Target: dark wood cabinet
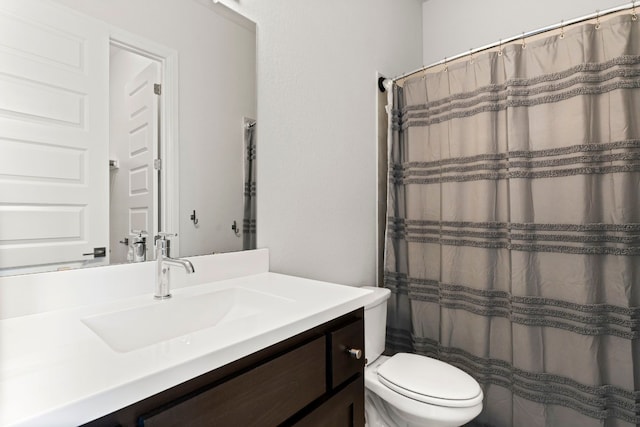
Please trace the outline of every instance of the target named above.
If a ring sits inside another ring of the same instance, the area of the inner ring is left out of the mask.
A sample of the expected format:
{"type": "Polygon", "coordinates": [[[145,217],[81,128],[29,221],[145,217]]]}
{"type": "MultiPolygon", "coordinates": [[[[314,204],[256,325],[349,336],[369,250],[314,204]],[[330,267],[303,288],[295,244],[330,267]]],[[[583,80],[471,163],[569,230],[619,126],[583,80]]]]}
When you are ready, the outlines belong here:
{"type": "Polygon", "coordinates": [[[364,427],[365,423],[364,408],[364,384],[362,380],[355,379],[344,384],[335,391],[323,404],[318,406],[310,413],[293,424],[296,427],[312,427],[316,426],[339,427],[364,427]]]}
{"type": "Polygon", "coordinates": [[[364,358],[356,359],[356,350],[364,350],[364,335],[363,308],[338,318],[150,397],[85,425],[90,426],[136,426],[153,427],[177,426],[342,426],[364,426],[364,358]],[[355,349],[350,355],[348,349],[355,349]]]}
{"type": "Polygon", "coordinates": [[[166,426],[181,427],[187,425],[230,425],[253,426],[278,425],[324,394],[326,390],[324,356],[325,338],[321,337],[280,356],[253,369],[228,380],[219,385],[167,408],[141,417],[139,424],[145,427],[166,426]]]}

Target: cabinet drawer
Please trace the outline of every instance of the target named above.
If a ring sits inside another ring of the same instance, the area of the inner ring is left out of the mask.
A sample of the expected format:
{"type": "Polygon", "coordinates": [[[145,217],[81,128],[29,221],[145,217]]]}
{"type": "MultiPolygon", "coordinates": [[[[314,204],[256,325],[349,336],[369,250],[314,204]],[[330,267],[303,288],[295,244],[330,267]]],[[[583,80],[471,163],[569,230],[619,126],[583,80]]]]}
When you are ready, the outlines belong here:
{"type": "Polygon", "coordinates": [[[357,373],[363,373],[364,367],[364,323],[362,318],[356,321],[331,332],[330,334],[331,356],[331,373],[332,387],[336,387],[357,373]],[[361,350],[362,354],[361,358],[357,359],[348,353],[349,349],[361,350]]]}
{"type": "Polygon", "coordinates": [[[162,426],[276,426],[325,393],[326,385],[325,337],[320,337],[293,350],[214,387],[164,408],[140,419],[145,427],[162,426]]]}

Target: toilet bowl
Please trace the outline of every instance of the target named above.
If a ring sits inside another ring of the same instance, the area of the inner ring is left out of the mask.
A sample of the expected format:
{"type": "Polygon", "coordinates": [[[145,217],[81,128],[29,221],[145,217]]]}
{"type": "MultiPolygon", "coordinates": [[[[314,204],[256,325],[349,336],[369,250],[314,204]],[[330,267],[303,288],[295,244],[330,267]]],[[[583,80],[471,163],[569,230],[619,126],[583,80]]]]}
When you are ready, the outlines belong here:
{"type": "Polygon", "coordinates": [[[479,385],[470,375],[455,367],[441,361],[424,356],[406,353],[399,353],[393,356],[383,356],[386,325],[386,302],[390,295],[390,290],[383,288],[363,287],[373,291],[365,303],[365,355],[367,359],[365,370],[365,411],[368,427],[422,426],[437,427],[457,427],[469,422],[481,412],[482,408],[483,393],[479,385]]]}

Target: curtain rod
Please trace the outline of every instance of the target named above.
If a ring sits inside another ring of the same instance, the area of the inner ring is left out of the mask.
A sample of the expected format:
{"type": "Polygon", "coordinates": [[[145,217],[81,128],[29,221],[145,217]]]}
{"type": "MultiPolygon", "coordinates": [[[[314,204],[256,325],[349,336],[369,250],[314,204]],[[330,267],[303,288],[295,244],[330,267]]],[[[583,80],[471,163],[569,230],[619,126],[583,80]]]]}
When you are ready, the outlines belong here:
{"type": "MultiPolygon", "coordinates": [[[[555,24],[521,34],[495,43],[489,44],[479,48],[473,49],[439,61],[391,79],[394,83],[400,80],[403,80],[413,75],[418,74],[434,67],[471,55],[507,44],[512,42],[530,37],[550,31],[562,28],[593,19],[597,19],[603,16],[629,9],[636,9],[636,0],[629,3],[602,11],[597,11],[588,15],[555,24]]],[[[633,16],[637,16],[634,11],[633,16]]]]}

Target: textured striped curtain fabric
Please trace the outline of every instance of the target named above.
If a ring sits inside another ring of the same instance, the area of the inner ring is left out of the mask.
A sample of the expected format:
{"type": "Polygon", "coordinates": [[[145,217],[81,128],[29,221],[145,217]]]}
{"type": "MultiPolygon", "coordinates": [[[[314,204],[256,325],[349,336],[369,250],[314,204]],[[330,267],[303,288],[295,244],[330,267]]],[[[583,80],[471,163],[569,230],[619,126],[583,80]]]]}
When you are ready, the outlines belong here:
{"type": "Polygon", "coordinates": [[[245,129],[244,141],[245,145],[245,156],[244,169],[245,173],[244,188],[244,210],[242,231],[243,237],[243,250],[257,249],[256,204],[256,141],[255,134],[257,125],[255,123],[251,126],[247,126],[245,129]]]}
{"type": "Polygon", "coordinates": [[[385,286],[393,290],[389,306],[387,352],[412,351],[447,361],[474,375],[485,391],[484,411],[474,423],[495,426],[634,426],[640,423],[640,62],[640,23],[621,15],[597,25],[585,24],[559,35],[522,45],[518,44],[449,66],[447,70],[414,78],[395,88],[390,141],[388,218],[385,257],[385,286]]]}

